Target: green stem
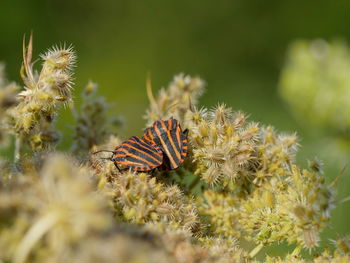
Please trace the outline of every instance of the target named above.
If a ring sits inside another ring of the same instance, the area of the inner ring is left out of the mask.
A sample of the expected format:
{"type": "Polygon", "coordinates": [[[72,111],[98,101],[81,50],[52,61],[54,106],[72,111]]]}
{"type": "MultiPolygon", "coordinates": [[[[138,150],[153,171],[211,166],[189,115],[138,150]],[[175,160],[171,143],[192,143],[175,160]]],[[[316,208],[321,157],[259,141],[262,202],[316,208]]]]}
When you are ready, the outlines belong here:
{"type": "Polygon", "coordinates": [[[16,135],[15,139],[14,156],[14,162],[17,168],[18,168],[17,166],[19,165],[20,157],[21,141],[21,139],[19,135],[16,135]]]}
{"type": "Polygon", "coordinates": [[[350,196],[347,197],[342,199],[338,201],[335,202],[338,204],[340,204],[345,202],[350,201],[350,196]]]}
{"type": "Polygon", "coordinates": [[[251,258],[251,259],[255,257],[260,251],[264,246],[263,244],[260,244],[256,246],[249,254],[249,258],[251,258]]]}
{"type": "Polygon", "coordinates": [[[200,181],[200,176],[196,176],[195,178],[188,187],[190,193],[191,192],[192,192],[193,189],[197,186],[200,181]]]}

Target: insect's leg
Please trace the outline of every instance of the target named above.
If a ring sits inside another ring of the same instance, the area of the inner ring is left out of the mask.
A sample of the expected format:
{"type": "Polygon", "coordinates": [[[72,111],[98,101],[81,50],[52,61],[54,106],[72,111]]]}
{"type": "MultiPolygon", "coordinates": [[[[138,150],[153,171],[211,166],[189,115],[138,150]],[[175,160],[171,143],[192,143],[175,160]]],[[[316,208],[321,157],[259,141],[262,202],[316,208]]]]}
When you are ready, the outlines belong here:
{"type": "Polygon", "coordinates": [[[153,176],[155,172],[155,169],[153,169],[149,171],[149,174],[153,176]]]}
{"type": "Polygon", "coordinates": [[[189,130],[187,129],[186,128],[183,132],[183,133],[187,138],[189,130]]]}
{"type": "Polygon", "coordinates": [[[127,168],[119,168],[116,163],[114,163],[119,172],[122,173],[128,170],[130,168],[125,167],[127,168]]]}
{"type": "Polygon", "coordinates": [[[116,168],[117,168],[120,173],[122,173],[121,169],[120,169],[116,163],[115,161],[114,164],[116,168]]]}

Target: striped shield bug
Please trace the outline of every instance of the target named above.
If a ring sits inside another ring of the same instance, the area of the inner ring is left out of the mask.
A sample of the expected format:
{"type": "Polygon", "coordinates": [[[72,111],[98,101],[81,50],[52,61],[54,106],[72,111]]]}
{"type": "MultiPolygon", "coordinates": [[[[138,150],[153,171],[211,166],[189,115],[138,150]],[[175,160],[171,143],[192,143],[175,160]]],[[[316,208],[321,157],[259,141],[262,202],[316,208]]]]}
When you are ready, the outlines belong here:
{"type": "Polygon", "coordinates": [[[168,170],[177,168],[183,163],[188,151],[188,141],[187,137],[188,131],[187,129],[182,131],[179,121],[171,117],[171,118],[165,121],[161,120],[155,121],[152,127],[145,129],[143,139],[148,142],[158,145],[164,153],[164,160],[162,166],[159,168],[168,170]]]}
{"type": "Polygon", "coordinates": [[[130,169],[137,172],[145,172],[150,171],[162,165],[163,161],[163,153],[160,147],[150,142],[146,142],[146,141],[135,136],[133,136],[118,146],[113,151],[101,150],[94,153],[105,152],[111,152],[112,156],[109,158],[103,158],[113,161],[117,169],[121,172],[121,170],[118,165],[126,167],[125,169],[130,169]]]}

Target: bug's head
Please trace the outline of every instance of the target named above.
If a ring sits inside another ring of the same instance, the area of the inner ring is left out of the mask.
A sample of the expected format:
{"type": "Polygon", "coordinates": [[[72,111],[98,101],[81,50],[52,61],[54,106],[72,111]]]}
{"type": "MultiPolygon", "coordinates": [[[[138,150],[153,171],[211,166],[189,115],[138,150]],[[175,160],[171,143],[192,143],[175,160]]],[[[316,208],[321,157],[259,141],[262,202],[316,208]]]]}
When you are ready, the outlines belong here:
{"type": "Polygon", "coordinates": [[[114,151],[106,150],[101,150],[91,153],[93,154],[97,154],[103,152],[109,152],[113,154],[109,157],[101,157],[100,159],[104,160],[108,160],[113,161],[113,159],[114,151]]]}

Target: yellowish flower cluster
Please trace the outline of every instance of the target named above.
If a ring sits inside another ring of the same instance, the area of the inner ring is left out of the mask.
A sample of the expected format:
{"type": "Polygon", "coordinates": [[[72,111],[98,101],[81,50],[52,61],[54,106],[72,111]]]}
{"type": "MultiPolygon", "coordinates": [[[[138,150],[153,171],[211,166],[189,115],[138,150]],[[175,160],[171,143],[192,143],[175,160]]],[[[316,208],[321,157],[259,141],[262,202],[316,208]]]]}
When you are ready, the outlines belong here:
{"type": "MultiPolygon", "coordinates": [[[[13,131],[18,138],[29,143],[35,154],[18,155],[14,163],[0,160],[0,262],[22,263],[27,262],[127,262],[164,262],[195,263],[258,262],[255,256],[266,246],[283,242],[296,246],[292,252],[280,257],[265,256],[265,262],[307,262],[300,253],[304,248],[309,251],[319,246],[320,234],[330,221],[330,212],[336,205],[334,183],[326,186],[320,161],[309,161],[309,169],[303,169],[296,164],[295,159],[298,145],[296,136],[279,133],[269,126],[262,126],[248,120],[245,114],[220,104],[211,110],[197,108],[198,99],[203,90],[204,82],[200,79],[178,74],[167,89],[160,89],[159,96],[154,97],[148,82],[148,91],[151,104],[146,116],[148,125],[159,119],[173,117],[179,120],[183,129],[189,129],[189,151],[184,164],[178,170],[146,173],[119,172],[109,159],[93,153],[98,150],[112,151],[123,141],[108,130],[112,123],[106,116],[108,106],[103,98],[97,96],[97,84],[90,82],[82,93],[83,101],[80,111],[76,116],[74,155],[56,153],[49,145],[57,131],[52,124],[60,106],[71,102],[71,71],[75,58],[71,49],[55,49],[42,56],[44,62],[40,73],[34,72],[32,60],[32,39],[24,50],[23,77],[26,89],[16,97],[17,88],[0,79],[0,120],[8,125],[11,116],[13,131]],[[37,162],[37,151],[45,150],[52,153],[41,154],[41,161],[37,162]]],[[[327,248],[313,257],[314,262],[350,262],[350,243],[347,236],[332,242],[334,252],[327,248]]],[[[0,134],[8,128],[1,125],[0,134]]]]}
{"type": "Polygon", "coordinates": [[[285,240],[287,240],[289,244],[296,243],[309,249],[317,247],[320,239],[319,234],[322,229],[326,226],[330,218],[330,211],[334,206],[334,194],[332,188],[324,185],[324,178],[318,174],[313,173],[306,170],[301,171],[296,165],[291,167],[291,174],[286,178],[274,178],[253,192],[248,199],[242,202],[240,208],[240,225],[248,234],[247,238],[252,240],[256,243],[268,244],[285,240]]]}
{"type": "Polygon", "coordinates": [[[165,222],[175,228],[187,229],[185,230],[196,232],[198,227],[199,221],[197,214],[197,209],[190,198],[183,194],[177,185],[171,185],[167,186],[157,182],[156,178],[144,173],[137,174],[129,172],[124,174],[113,177],[112,184],[114,205],[116,214],[121,217],[124,221],[139,224],[144,224],[150,222],[165,222]]]}
{"type": "Polygon", "coordinates": [[[53,123],[58,110],[63,105],[67,105],[72,102],[71,96],[72,83],[72,69],[75,65],[76,57],[73,51],[72,47],[66,48],[59,48],[55,47],[40,56],[43,61],[42,67],[39,74],[33,69],[32,54],[32,36],[27,47],[23,47],[23,55],[24,59],[21,71],[22,77],[24,84],[24,90],[18,94],[19,104],[8,112],[12,119],[14,131],[21,137],[28,141],[31,147],[35,151],[41,151],[48,147],[52,142],[56,142],[60,135],[54,130],[53,123]]]}
{"type": "Polygon", "coordinates": [[[154,98],[151,88],[150,79],[148,81],[147,89],[150,102],[150,108],[146,112],[145,118],[147,122],[146,125],[149,126],[153,124],[153,122],[162,119],[167,119],[171,117],[183,122],[185,116],[191,104],[197,104],[198,98],[202,94],[204,90],[205,82],[198,77],[193,78],[187,75],[181,74],[175,76],[173,80],[166,89],[162,88],[159,92],[157,98],[154,98]]]}
{"type": "Polygon", "coordinates": [[[221,183],[226,186],[237,181],[243,182],[244,180],[248,180],[250,176],[249,170],[256,160],[256,143],[259,130],[257,123],[246,123],[246,116],[240,112],[235,113],[224,105],[219,105],[210,112],[204,109],[199,111],[188,111],[186,115],[186,124],[190,131],[189,137],[190,137],[193,153],[193,158],[197,166],[195,173],[200,175],[208,185],[214,185],[221,183]]]}
{"type": "Polygon", "coordinates": [[[208,226],[209,230],[209,234],[216,236],[220,236],[228,238],[237,238],[241,237],[241,233],[238,227],[239,211],[237,208],[239,200],[236,196],[230,194],[224,193],[218,193],[210,189],[203,192],[203,198],[199,198],[199,212],[201,217],[207,221],[208,226]]]}
{"type": "MultiPolygon", "coordinates": [[[[182,125],[190,130],[189,136],[191,147],[191,157],[194,164],[188,168],[203,179],[207,186],[215,188],[203,192],[202,198],[198,198],[198,206],[201,218],[209,225],[209,233],[215,236],[234,237],[242,237],[253,242],[264,246],[285,240],[290,244],[295,243],[299,246],[311,249],[318,246],[319,234],[329,221],[330,217],[330,211],[334,206],[334,190],[324,184],[324,177],[320,174],[321,168],[316,163],[311,167],[312,171],[303,170],[295,164],[295,157],[298,147],[296,135],[279,134],[271,127],[259,127],[256,123],[247,121],[246,116],[240,112],[234,112],[224,105],[219,105],[212,110],[203,109],[197,110],[188,104],[182,125]]],[[[181,111],[175,105],[173,110],[181,111]]]]}
{"type": "Polygon", "coordinates": [[[4,192],[0,195],[1,205],[0,245],[3,259],[12,259],[14,263],[26,262],[32,251],[38,245],[58,261],[63,256],[67,249],[94,232],[105,230],[112,222],[112,216],[107,208],[105,200],[94,191],[94,185],[89,177],[90,171],[86,168],[72,164],[73,159],[62,155],[54,155],[46,159],[44,166],[38,173],[28,174],[21,174],[3,187],[4,192]]]}

